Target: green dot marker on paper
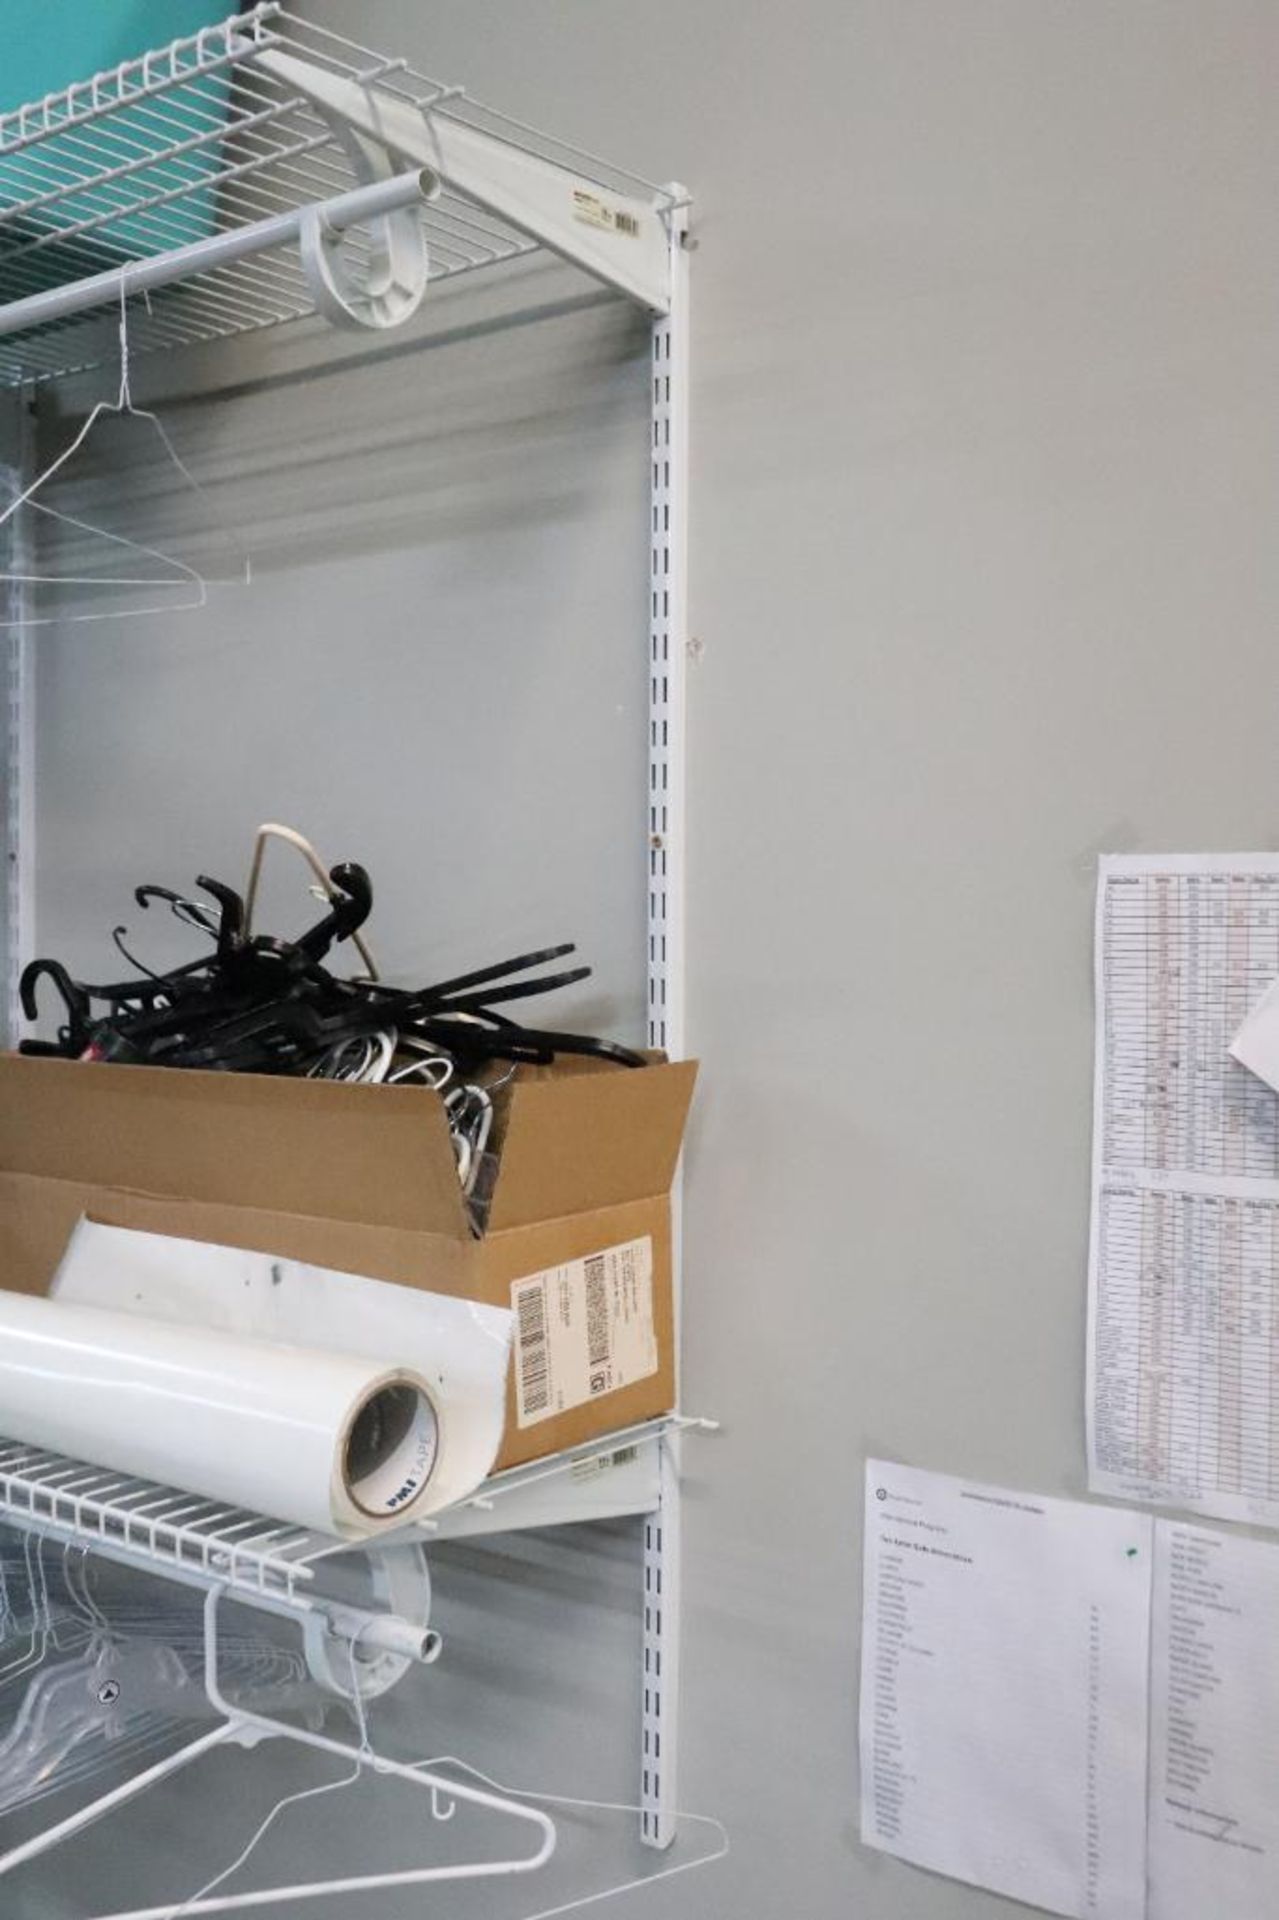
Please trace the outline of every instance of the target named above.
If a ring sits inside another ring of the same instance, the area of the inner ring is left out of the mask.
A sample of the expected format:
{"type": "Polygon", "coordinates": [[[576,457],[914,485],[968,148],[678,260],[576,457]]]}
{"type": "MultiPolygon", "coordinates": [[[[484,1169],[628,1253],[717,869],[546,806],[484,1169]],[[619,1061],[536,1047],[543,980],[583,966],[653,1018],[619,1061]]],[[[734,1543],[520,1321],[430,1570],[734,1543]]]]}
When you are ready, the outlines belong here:
{"type": "Polygon", "coordinates": [[[1126,1556],[1130,1559],[1134,1559],[1138,1557],[1138,1549],[1134,1546],[1126,1549],[1126,1556]]]}

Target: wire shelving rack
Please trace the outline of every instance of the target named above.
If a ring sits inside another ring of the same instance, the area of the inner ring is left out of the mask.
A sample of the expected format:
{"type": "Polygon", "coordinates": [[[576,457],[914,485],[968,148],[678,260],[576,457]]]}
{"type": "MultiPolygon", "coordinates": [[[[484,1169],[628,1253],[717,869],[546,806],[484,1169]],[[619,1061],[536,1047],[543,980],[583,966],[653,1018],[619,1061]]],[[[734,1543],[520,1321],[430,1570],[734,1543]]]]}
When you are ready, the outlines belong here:
{"type": "MultiPolygon", "coordinates": [[[[426,284],[519,259],[548,245],[607,278],[610,259],[625,291],[638,265],[649,272],[682,202],[678,190],[648,182],[472,100],[464,91],[299,18],[271,0],[243,14],[0,116],[0,383],[35,381],[88,368],[115,350],[112,317],[122,291],[138,296],[130,313],[131,345],[140,352],[200,343],[296,319],[313,311],[316,296],[298,247],[305,215],[318,210],[330,235],[341,233],[344,273],[358,297],[380,269],[375,223],[402,208],[421,233],[426,284]],[[344,118],[343,101],[367,109],[344,118]]],[[[659,272],[647,297],[663,305],[659,272]]]]}
{"type": "MultiPolygon", "coordinates": [[[[231,19],[0,116],[0,387],[18,390],[115,361],[121,305],[127,306],[130,351],[170,352],[268,329],[317,312],[355,329],[402,324],[437,284],[546,255],[571,263],[649,317],[648,799],[644,830],[648,1044],[683,1054],[685,662],[687,645],[688,197],[472,100],[466,91],[301,19],[278,0],[265,0],[231,19]]],[[[0,1522],[205,1589],[212,1645],[220,1597],[314,1618],[394,1661],[431,1658],[431,1640],[411,1607],[354,1612],[325,1594],[325,1575],[349,1545],[0,1439],[0,1522]]],[[[420,1540],[617,1515],[644,1516],[641,1799],[643,1840],[663,1848],[674,1838],[679,1658],[679,1470],[682,1433],[707,1424],[673,1416],[496,1478],[415,1534],[420,1540]]],[[[14,624],[8,645],[7,960],[10,994],[32,942],[34,687],[31,634],[14,624]]],[[[231,1715],[232,1738],[254,1730],[231,1715]]]]}

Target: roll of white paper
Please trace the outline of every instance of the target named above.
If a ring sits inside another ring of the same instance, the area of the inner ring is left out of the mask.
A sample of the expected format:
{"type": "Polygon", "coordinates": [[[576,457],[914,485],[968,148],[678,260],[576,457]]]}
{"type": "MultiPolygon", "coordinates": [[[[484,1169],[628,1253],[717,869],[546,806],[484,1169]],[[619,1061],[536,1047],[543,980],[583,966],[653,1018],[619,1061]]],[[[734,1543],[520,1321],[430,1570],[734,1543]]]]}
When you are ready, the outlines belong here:
{"type": "Polygon", "coordinates": [[[396,1364],[425,1380],[439,1419],[438,1453],[430,1481],[411,1518],[421,1520],[475,1491],[492,1470],[504,1434],[513,1313],[501,1307],[336,1271],[256,1252],[110,1226],[84,1219],[77,1226],[52,1285],[52,1295],[61,1301],[287,1345],[299,1345],[396,1364]]]}
{"type": "Polygon", "coordinates": [[[383,1363],[59,1301],[0,1293],[0,1435],[324,1532],[359,1538],[410,1521],[431,1479],[438,1445],[438,1424],[433,1400],[420,1374],[383,1363]]]}

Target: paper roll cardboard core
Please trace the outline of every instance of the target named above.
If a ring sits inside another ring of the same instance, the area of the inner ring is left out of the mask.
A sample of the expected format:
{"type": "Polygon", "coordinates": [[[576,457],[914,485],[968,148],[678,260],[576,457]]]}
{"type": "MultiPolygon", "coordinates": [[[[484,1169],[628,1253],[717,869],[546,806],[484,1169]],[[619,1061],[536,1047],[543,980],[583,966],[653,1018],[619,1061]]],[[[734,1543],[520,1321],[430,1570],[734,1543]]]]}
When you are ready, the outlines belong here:
{"type": "Polygon", "coordinates": [[[438,1451],[438,1424],[435,1410],[427,1394],[418,1385],[405,1381],[382,1386],[364,1401],[352,1422],[344,1450],[344,1482],[347,1493],[362,1513],[380,1519],[409,1510],[426,1488],[438,1451]]]}

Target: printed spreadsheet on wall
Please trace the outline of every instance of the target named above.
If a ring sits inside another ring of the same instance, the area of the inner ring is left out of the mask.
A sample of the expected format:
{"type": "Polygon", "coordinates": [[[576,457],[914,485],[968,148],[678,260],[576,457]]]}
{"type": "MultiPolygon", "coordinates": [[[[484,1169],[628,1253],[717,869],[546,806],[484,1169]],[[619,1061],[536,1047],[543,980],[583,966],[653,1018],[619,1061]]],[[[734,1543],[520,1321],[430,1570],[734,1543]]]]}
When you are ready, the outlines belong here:
{"type": "Polygon", "coordinates": [[[1229,1042],[1247,1013],[1279,974],[1279,855],[1116,856],[1102,861],[1097,914],[1097,1031],[1088,1350],[1089,1483],[1095,1491],[1180,1505],[1209,1515],[1279,1525],[1279,1097],[1228,1055],[1229,1042]]]}

